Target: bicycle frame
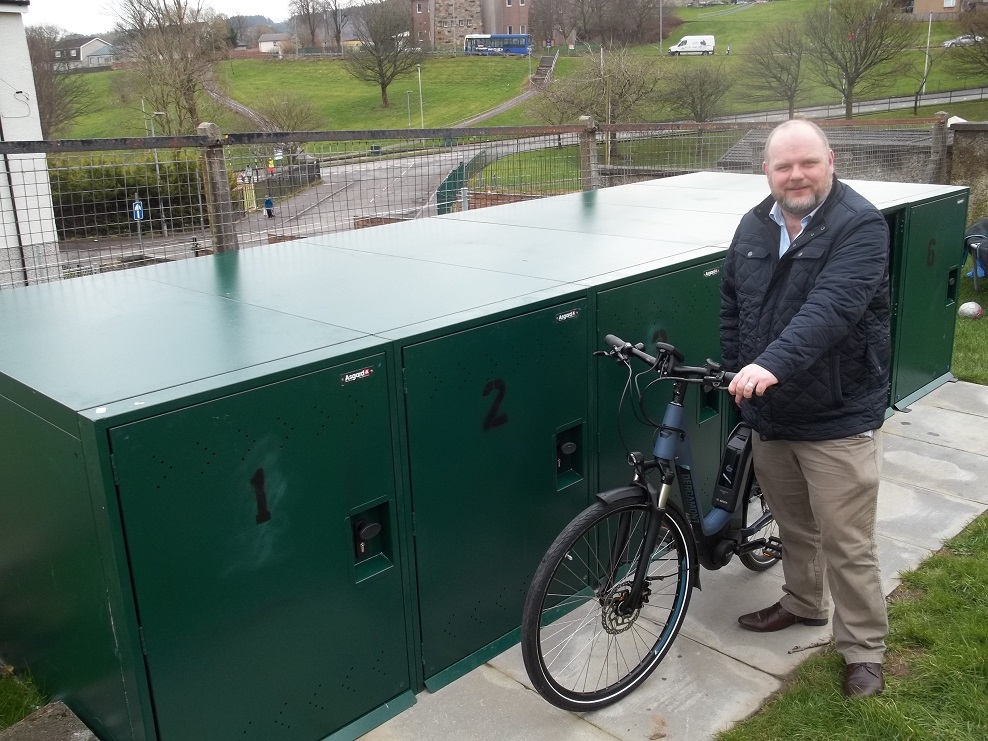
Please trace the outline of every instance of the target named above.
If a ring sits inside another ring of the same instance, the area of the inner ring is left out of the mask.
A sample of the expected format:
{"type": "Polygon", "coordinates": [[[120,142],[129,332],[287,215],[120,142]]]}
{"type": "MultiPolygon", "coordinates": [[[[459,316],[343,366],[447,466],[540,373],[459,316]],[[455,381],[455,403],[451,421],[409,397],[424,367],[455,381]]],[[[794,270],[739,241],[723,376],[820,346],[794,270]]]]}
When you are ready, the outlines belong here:
{"type": "MultiPolygon", "coordinates": [[[[693,534],[696,561],[708,570],[717,570],[726,565],[736,554],[771,547],[764,539],[746,541],[772,518],[770,514],[763,515],[755,522],[742,527],[744,513],[738,512],[738,506],[753,484],[754,478],[751,460],[750,428],[742,423],[735,428],[724,451],[712,500],[713,508],[704,516],[694,487],[692,450],[685,426],[685,399],[688,388],[697,381],[677,378],[673,383],[672,397],[667,406],[652,450],[653,460],[648,462],[638,453],[630,454],[629,459],[635,470],[631,487],[598,494],[598,498],[608,502],[645,493],[651,510],[656,516],[650,518],[639,558],[647,559],[655,547],[674,483],[678,479],[685,518],[693,534]],[[660,472],[661,484],[657,491],[649,482],[648,473],[656,470],[660,472]]],[[[629,612],[640,606],[646,585],[646,569],[640,564],[626,601],[629,612]]],[[[635,354],[657,367],[660,362],[640,352],[635,354]]],[[[667,371],[677,370],[670,364],[674,356],[668,355],[667,371]]],[[[660,352],[674,352],[673,348],[659,345],[660,352]]],[[[614,585],[600,585],[608,589],[614,585]]]]}

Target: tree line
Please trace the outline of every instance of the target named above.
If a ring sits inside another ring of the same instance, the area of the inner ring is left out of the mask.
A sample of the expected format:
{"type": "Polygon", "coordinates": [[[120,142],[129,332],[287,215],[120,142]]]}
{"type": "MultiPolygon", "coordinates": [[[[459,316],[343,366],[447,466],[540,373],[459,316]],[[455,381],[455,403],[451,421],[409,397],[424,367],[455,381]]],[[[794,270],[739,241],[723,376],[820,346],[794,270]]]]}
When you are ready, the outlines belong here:
{"type": "Polygon", "coordinates": [[[798,106],[806,102],[813,83],[834,90],[842,99],[847,120],[852,117],[854,101],[889,90],[890,82],[908,78],[914,85],[914,112],[932,69],[948,60],[959,71],[988,74],[988,8],[973,9],[960,15],[960,29],[976,38],[973,44],[950,50],[936,48],[920,58],[903,52],[925,46],[925,27],[902,13],[899,0],[828,0],[798,19],[786,19],[767,27],[747,44],[736,65],[726,65],[726,60],[704,59],[690,65],[683,60],[660,61],[635,55],[620,45],[587,54],[582,73],[549,84],[532,106],[533,115],[550,124],[573,123],[579,115],[593,115],[598,122],[638,122],[659,103],[680,118],[704,123],[724,113],[727,94],[733,90],[752,102],[764,102],[785,107],[792,119],[798,106]]]}

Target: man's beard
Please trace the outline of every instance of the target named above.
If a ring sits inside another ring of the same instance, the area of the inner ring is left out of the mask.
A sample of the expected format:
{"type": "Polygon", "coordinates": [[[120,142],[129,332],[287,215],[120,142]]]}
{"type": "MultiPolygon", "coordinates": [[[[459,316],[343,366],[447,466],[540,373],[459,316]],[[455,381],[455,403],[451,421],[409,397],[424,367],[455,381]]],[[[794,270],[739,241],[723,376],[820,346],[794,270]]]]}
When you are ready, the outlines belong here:
{"type": "Polygon", "coordinates": [[[818,198],[815,193],[811,193],[803,198],[792,197],[787,194],[784,195],[781,204],[782,209],[789,214],[802,218],[809,214],[822,202],[823,198],[818,198]]]}

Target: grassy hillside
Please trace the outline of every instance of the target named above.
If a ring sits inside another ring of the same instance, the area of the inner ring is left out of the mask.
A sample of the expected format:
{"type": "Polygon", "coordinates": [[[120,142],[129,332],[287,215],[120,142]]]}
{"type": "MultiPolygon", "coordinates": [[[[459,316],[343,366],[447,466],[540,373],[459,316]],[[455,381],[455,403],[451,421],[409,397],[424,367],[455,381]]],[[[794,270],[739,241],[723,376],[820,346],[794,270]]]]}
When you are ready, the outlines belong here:
{"type": "MultiPolygon", "coordinates": [[[[293,60],[229,60],[216,65],[214,77],[217,85],[248,106],[258,108],[285,89],[308,98],[316,109],[319,129],[338,130],[401,128],[421,126],[418,77],[414,72],[395,81],[389,88],[390,107],[382,107],[379,87],[350,78],[339,59],[293,60]]],[[[820,0],[780,0],[750,5],[675,9],[683,23],[661,45],[639,46],[637,53],[654,59],[655,74],[661,77],[669,65],[696,64],[718,64],[742,81],[744,56],[759,32],[786,17],[799,17],[820,0]],[[714,58],[671,58],[662,51],[687,34],[712,34],[717,37],[718,55],[714,58]],[[723,54],[730,43],[731,56],[723,54]]],[[[522,92],[531,64],[524,58],[471,58],[440,56],[429,56],[422,66],[422,108],[426,127],[447,127],[501,104],[522,92]]],[[[85,76],[100,107],[97,111],[79,119],[67,135],[81,138],[143,135],[140,96],[128,86],[126,72],[105,72],[85,76]]],[[[929,92],[980,86],[986,82],[982,77],[958,75],[945,61],[935,67],[926,88],[929,92]]],[[[207,99],[203,104],[204,116],[219,123],[224,131],[246,131],[255,127],[207,99]]],[[[727,114],[779,107],[773,104],[753,105],[740,83],[725,102],[727,114]]],[[[486,126],[539,124],[522,106],[482,123],[486,126]]],[[[557,78],[582,73],[582,58],[575,56],[562,56],[556,70],[557,78]]],[[[956,23],[933,23],[932,47],[957,34],[956,23]]],[[[875,96],[911,94],[916,83],[903,79],[893,81],[875,96]]],[[[811,88],[810,102],[839,104],[836,92],[818,86],[811,88]]],[[[648,120],[668,120],[673,116],[658,105],[646,114],[648,120]]],[[[908,54],[922,66],[924,50],[919,48],[908,54]]],[[[925,45],[925,33],[918,33],[925,45]]]]}

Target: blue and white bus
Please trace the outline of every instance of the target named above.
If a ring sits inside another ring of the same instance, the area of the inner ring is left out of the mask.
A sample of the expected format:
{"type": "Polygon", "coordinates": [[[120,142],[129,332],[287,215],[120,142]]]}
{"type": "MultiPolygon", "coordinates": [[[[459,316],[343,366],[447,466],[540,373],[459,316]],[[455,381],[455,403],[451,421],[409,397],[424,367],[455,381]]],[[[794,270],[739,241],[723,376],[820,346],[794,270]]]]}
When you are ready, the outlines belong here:
{"type": "Polygon", "coordinates": [[[532,41],[530,34],[467,34],[464,39],[464,53],[468,55],[526,55],[530,53],[532,41]]]}

